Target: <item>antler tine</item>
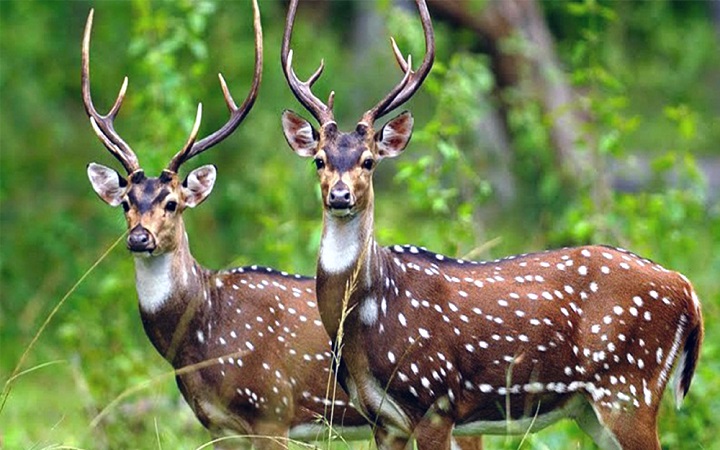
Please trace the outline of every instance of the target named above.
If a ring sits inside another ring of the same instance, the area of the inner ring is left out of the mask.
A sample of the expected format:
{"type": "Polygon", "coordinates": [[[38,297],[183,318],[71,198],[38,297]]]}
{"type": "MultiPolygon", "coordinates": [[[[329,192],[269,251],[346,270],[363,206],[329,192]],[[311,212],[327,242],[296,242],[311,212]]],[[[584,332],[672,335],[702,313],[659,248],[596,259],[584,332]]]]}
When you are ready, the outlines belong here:
{"type": "Polygon", "coordinates": [[[136,156],[129,146],[117,133],[114,128],[113,122],[122,105],[128,85],[128,78],[125,77],[115,102],[107,115],[101,115],[94,106],[91,95],[90,82],[90,61],[89,51],[94,12],[92,8],[88,16],[84,32],[82,47],[82,65],[81,80],[83,101],[92,126],[98,137],[106,147],[120,162],[129,174],[139,169],[139,164],[136,156]]]}
{"type": "Polygon", "coordinates": [[[218,74],[219,79],[224,98],[230,112],[230,118],[220,129],[196,142],[195,141],[199,127],[202,113],[202,105],[199,104],[195,122],[189,138],[183,149],[174,156],[167,168],[170,172],[177,172],[180,166],[185,162],[217,144],[233,133],[250,111],[257,97],[262,76],[263,57],[262,30],[259,7],[257,0],[253,0],[253,20],[255,35],[255,66],[253,82],[250,91],[242,104],[238,108],[233,98],[222,75],[218,74]]]}
{"type": "Polygon", "coordinates": [[[324,61],[322,60],[317,70],[304,83],[299,79],[292,67],[292,62],[293,52],[290,48],[290,42],[297,8],[298,0],[291,0],[289,7],[288,12],[282,46],[281,57],[281,62],[284,73],[292,92],[301,104],[317,119],[321,126],[330,122],[334,122],[333,106],[334,92],[330,94],[327,105],[314,95],[311,90],[313,85],[321,75],[324,69],[324,61]]]}
{"type": "Polygon", "coordinates": [[[218,76],[226,103],[226,104],[231,112],[238,108],[236,105],[225,80],[221,73],[218,73],[218,76]]]}
{"type": "Polygon", "coordinates": [[[408,55],[408,59],[399,65],[406,68],[405,74],[400,82],[372,109],[366,112],[363,116],[360,122],[365,124],[366,126],[371,127],[376,119],[389,112],[388,106],[407,86],[410,81],[413,74],[412,67],[412,59],[411,55],[408,55]]]}
{"type": "Polygon", "coordinates": [[[425,0],[416,0],[421,19],[425,37],[426,52],[422,62],[417,71],[412,71],[409,57],[407,65],[394,40],[390,39],[394,55],[403,72],[406,74],[402,81],[384,98],[372,109],[366,112],[363,116],[362,121],[371,126],[376,119],[392,111],[410,99],[419,88],[429,73],[434,61],[435,49],[434,33],[431,20],[425,0]],[[398,87],[404,85],[401,89],[398,87]],[[409,79],[405,80],[409,75],[409,79]]]}
{"type": "Polygon", "coordinates": [[[180,165],[185,161],[191,157],[190,152],[195,143],[201,122],[202,118],[202,103],[199,103],[197,108],[196,117],[194,123],[187,141],[180,152],[175,156],[180,155],[188,156],[182,161],[178,162],[176,167],[173,166],[173,162],[176,161],[174,157],[169,167],[174,167],[170,170],[176,172],[180,165]]]}
{"type": "Polygon", "coordinates": [[[408,69],[406,62],[397,44],[397,43],[392,36],[390,39],[394,55],[398,64],[403,72],[406,72],[408,69]]]}

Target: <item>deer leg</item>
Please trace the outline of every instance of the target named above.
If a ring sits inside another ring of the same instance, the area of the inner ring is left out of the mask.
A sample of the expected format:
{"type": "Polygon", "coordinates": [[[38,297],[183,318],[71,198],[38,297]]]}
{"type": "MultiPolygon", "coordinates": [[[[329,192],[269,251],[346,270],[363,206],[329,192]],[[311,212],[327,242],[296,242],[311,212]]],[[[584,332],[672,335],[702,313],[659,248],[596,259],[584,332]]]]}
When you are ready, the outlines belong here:
{"type": "Polygon", "coordinates": [[[458,448],[461,450],[483,450],[482,440],[482,436],[464,436],[462,437],[453,437],[455,445],[451,448],[458,448]]]}
{"type": "Polygon", "coordinates": [[[252,443],[255,450],[287,450],[289,443],[288,434],[289,430],[287,424],[281,422],[268,421],[254,423],[252,443]]]}
{"type": "Polygon", "coordinates": [[[409,439],[403,436],[399,436],[391,433],[385,428],[378,426],[374,431],[374,438],[378,450],[405,450],[408,446],[409,439]]]}
{"type": "Polygon", "coordinates": [[[661,450],[656,427],[656,411],[633,409],[621,411],[608,409],[607,407],[589,403],[585,409],[576,415],[575,420],[582,430],[592,437],[597,446],[604,450],[661,450]]]}
{"type": "Polygon", "coordinates": [[[418,450],[438,450],[443,449],[450,450],[456,442],[452,438],[452,431],[454,424],[453,420],[444,411],[443,404],[447,403],[448,399],[444,397],[435,403],[416,426],[414,430],[413,435],[416,440],[418,450]]]}
{"type": "Polygon", "coordinates": [[[661,448],[657,431],[657,411],[652,411],[638,409],[625,411],[621,414],[606,414],[612,417],[605,420],[612,432],[616,437],[620,445],[623,450],[660,450],[661,448]]]}
{"type": "Polygon", "coordinates": [[[592,405],[586,402],[585,406],[574,418],[579,427],[590,436],[598,447],[604,450],[621,450],[620,445],[613,433],[601,422],[592,405]]]}
{"type": "Polygon", "coordinates": [[[214,450],[249,450],[252,448],[252,444],[250,440],[244,437],[232,435],[225,432],[211,432],[212,439],[218,441],[212,445],[214,450]]]}

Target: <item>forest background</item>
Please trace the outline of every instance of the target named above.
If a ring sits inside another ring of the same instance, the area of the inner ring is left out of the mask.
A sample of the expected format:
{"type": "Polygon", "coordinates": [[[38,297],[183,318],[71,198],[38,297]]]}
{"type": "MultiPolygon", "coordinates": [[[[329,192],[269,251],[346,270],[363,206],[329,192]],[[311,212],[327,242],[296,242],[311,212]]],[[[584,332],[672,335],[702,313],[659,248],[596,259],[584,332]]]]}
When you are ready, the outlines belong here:
{"type": "MultiPolygon", "coordinates": [[[[422,89],[407,106],[415,116],[416,131],[408,150],[397,160],[383,162],[375,178],[377,239],[383,244],[412,243],[450,255],[486,259],[568,245],[600,243],[622,246],[689,276],[704,304],[706,338],[692,390],[679,412],[666,394],[659,426],[664,449],[717,449],[720,420],[720,324],[720,149],[720,1],[497,1],[429,0],[438,40],[437,63],[422,89]]],[[[121,211],[108,208],[91,190],[84,168],[90,161],[118,166],[94,135],[83,109],[80,90],[80,40],[89,8],[96,8],[92,52],[93,94],[98,110],[108,111],[125,74],[130,78],[129,92],[115,125],[149,174],[158,174],[188,136],[197,102],[205,104],[201,136],[221,126],[227,115],[215,74],[222,71],[237,99],[245,97],[253,71],[250,2],[210,0],[161,2],[131,1],[0,1],[0,385],[0,448],[198,448],[210,439],[180,398],[169,367],[147,340],[138,316],[131,258],[120,243],[92,271],[87,271],[126,231],[121,211]]],[[[321,219],[317,185],[310,162],[292,155],[282,135],[279,116],[287,107],[307,116],[287,88],[278,62],[286,2],[263,0],[261,6],[265,37],[265,71],[257,105],[233,136],[189,165],[216,164],[220,173],[213,194],[202,207],[185,214],[193,256],[210,269],[255,264],[306,274],[314,273],[321,219]]],[[[301,2],[293,43],[296,71],[305,78],[324,57],[327,70],[315,89],[321,98],[336,90],[336,115],[342,128],[349,127],[401,77],[387,44],[390,35],[419,62],[425,49],[414,5],[405,0],[372,2],[324,1],[301,2]]],[[[593,445],[572,423],[562,423],[531,437],[487,437],[487,448],[564,449],[589,448],[593,445]]]]}

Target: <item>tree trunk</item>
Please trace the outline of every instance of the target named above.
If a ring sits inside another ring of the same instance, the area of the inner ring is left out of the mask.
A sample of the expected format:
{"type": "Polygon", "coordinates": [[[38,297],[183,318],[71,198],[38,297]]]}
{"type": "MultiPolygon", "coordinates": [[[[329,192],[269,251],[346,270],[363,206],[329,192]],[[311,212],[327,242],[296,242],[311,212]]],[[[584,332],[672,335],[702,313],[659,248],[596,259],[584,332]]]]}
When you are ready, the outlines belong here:
{"type": "Polygon", "coordinates": [[[577,144],[581,135],[580,129],[582,122],[574,102],[575,95],[563,71],[557,56],[552,36],[536,0],[492,0],[479,11],[472,0],[427,0],[436,17],[474,31],[479,39],[480,50],[489,55],[498,90],[497,95],[500,102],[500,113],[504,123],[505,132],[509,135],[508,112],[512,106],[504,92],[511,87],[525,97],[539,101],[546,116],[551,117],[550,134],[557,162],[565,177],[571,181],[580,181],[591,167],[587,157],[578,151],[577,144]],[[512,36],[520,36],[528,44],[530,51],[522,53],[504,51],[503,46],[512,36]],[[528,87],[523,80],[525,74],[529,79],[528,87]]]}

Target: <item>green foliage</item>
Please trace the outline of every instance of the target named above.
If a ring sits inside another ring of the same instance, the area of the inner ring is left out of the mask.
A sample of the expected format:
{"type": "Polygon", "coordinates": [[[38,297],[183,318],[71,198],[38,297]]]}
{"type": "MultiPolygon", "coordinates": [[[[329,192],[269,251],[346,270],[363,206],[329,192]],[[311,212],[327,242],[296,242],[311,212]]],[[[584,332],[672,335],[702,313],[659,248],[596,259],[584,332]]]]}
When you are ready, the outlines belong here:
{"type": "MultiPolygon", "coordinates": [[[[411,214],[429,214],[437,220],[447,221],[445,227],[437,229],[438,235],[425,236],[434,246],[452,254],[470,251],[476,237],[473,222],[474,211],[490,196],[490,185],[475,174],[472,158],[462,151],[463,140],[467,138],[467,130],[472,130],[473,119],[484,113],[478,109],[484,107],[477,102],[477,95],[488,92],[491,87],[491,76],[481,58],[465,54],[454,56],[447,67],[441,62],[437,62],[433,74],[427,82],[428,90],[437,100],[437,108],[433,117],[420,129],[415,131],[413,141],[417,146],[436,150],[432,153],[414,157],[410,156],[398,162],[395,178],[409,193],[408,204],[411,214]]],[[[384,235],[389,242],[395,241],[396,236],[384,235]]]]}
{"type": "Polygon", "coordinates": [[[620,77],[608,70],[598,45],[606,34],[602,30],[617,19],[615,12],[588,0],[583,5],[572,5],[568,7],[573,15],[589,17],[589,29],[583,33],[584,39],[578,41],[572,59],[580,69],[573,70],[573,82],[585,92],[581,102],[594,120],[587,122],[584,132],[586,138],[583,146],[587,149],[595,171],[586,174],[588,181],[564,209],[562,219],[552,228],[551,239],[559,243],[613,242],[631,246],[641,254],[656,250],[656,239],[662,235],[664,245],[659,249],[692,248],[696,240],[694,235],[687,233],[687,223],[702,223],[707,218],[705,207],[707,196],[705,185],[694,158],[688,150],[697,139],[697,114],[686,105],[665,105],[666,128],[673,129],[675,138],[654,148],[659,150],[650,162],[650,190],[637,193],[611,191],[604,172],[614,160],[628,165],[627,138],[642,127],[642,120],[636,115],[628,116],[629,101],[627,85],[620,77]]]}
{"type": "MultiPolygon", "coordinates": [[[[443,227],[429,226],[423,229],[424,245],[439,251],[460,256],[472,250],[477,245],[478,231],[473,220],[478,209],[491,195],[491,185],[477,174],[475,157],[462,149],[475,141],[474,128],[478,119],[488,112],[489,105],[478,101],[481,97],[489,95],[494,85],[486,57],[462,51],[455,53],[440,50],[437,54],[433,68],[424,85],[436,105],[433,113],[421,128],[414,131],[411,149],[398,160],[394,180],[406,192],[408,209],[401,213],[419,217],[417,221],[433,220],[444,223],[443,227]],[[443,55],[451,55],[446,61],[443,55]]],[[[411,14],[389,14],[389,29],[400,31],[395,37],[401,49],[418,56],[413,64],[418,65],[425,49],[424,36],[421,28],[410,23],[411,14]]],[[[406,231],[400,227],[392,228],[378,227],[377,233],[381,242],[402,242],[406,231]]],[[[454,39],[440,40],[437,45],[441,49],[448,49],[454,39]]],[[[395,216],[391,219],[401,222],[404,218],[395,216]]],[[[447,36],[441,26],[439,36],[447,36]]],[[[379,214],[387,214],[384,209],[379,214]]]]}
{"type": "MultiPolygon", "coordinates": [[[[142,122],[157,124],[148,130],[153,134],[141,140],[137,148],[175,148],[179,150],[186,140],[194,121],[196,105],[191,99],[196,95],[193,91],[199,80],[206,77],[208,52],[206,45],[206,37],[209,20],[216,10],[214,3],[207,1],[193,1],[167,2],[155,4],[138,0],[132,3],[135,17],[128,52],[130,59],[138,61],[138,85],[143,87],[134,97],[133,109],[144,112],[142,122]],[[169,136],[174,136],[175,145],[166,145],[169,136]]],[[[156,173],[168,164],[171,155],[162,151],[146,152],[142,165],[150,173],[156,173]]],[[[251,29],[251,21],[245,20],[244,26],[251,29]]]]}

